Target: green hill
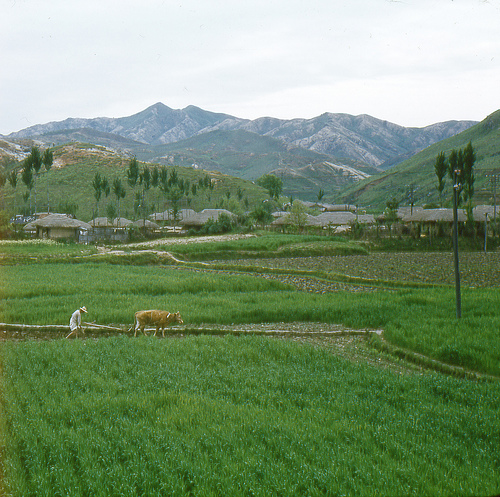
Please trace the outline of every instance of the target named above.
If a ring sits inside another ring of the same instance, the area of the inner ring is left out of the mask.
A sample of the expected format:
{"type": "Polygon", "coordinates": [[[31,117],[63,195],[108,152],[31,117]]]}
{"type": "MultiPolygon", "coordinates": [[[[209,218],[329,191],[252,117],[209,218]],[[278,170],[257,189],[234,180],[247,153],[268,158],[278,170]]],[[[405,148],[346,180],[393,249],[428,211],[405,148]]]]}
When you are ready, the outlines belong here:
{"type": "MultiPolygon", "coordinates": [[[[204,169],[215,170],[245,179],[254,180],[284,165],[292,169],[300,168],[312,163],[317,163],[334,160],[331,156],[291,145],[277,139],[242,130],[227,131],[219,130],[199,135],[177,142],[154,147],[151,154],[136,154],[139,159],[166,164],[173,163],[190,167],[194,163],[204,169]]],[[[356,161],[347,159],[344,163],[351,165],[356,161]]],[[[357,167],[367,167],[364,163],[357,167]]]]}
{"type": "MultiPolygon", "coordinates": [[[[106,205],[110,203],[118,204],[112,188],[114,178],[120,179],[126,191],[126,196],[121,201],[121,216],[134,219],[134,193],[143,192],[142,186],[137,184],[134,190],[128,185],[126,173],[130,162],[130,157],[120,155],[114,151],[101,146],[77,143],[54,147],[54,162],[50,170],[40,174],[36,183],[36,194],[37,212],[47,212],[47,197],[49,194],[50,210],[54,213],[61,204],[77,204],[76,216],[87,222],[97,210],[92,183],[96,173],[107,179],[111,187],[108,198],[103,194],[99,204],[99,216],[106,216],[106,205]]],[[[180,208],[191,208],[198,211],[204,208],[224,207],[234,211],[249,211],[269,197],[267,191],[250,181],[232,177],[217,171],[209,171],[187,167],[167,166],[169,175],[175,167],[179,178],[185,183],[189,181],[189,194],[184,194],[180,202],[180,208]],[[192,185],[196,185],[196,193],[193,193],[192,185]]],[[[23,196],[28,191],[19,175],[16,190],[7,182],[3,188],[3,200],[5,208],[10,215],[21,212],[22,208],[29,209],[30,200],[23,201],[23,196]]],[[[146,193],[146,204],[156,211],[164,211],[168,205],[166,195],[157,187],[152,187],[146,193]]],[[[35,188],[31,196],[32,212],[35,207],[35,188]]],[[[151,170],[156,165],[140,163],[141,172],[146,165],[151,170]]]]}
{"type": "MultiPolygon", "coordinates": [[[[401,205],[410,205],[410,192],[413,192],[413,200],[416,205],[421,205],[440,202],[437,188],[437,178],[434,170],[434,166],[437,155],[442,151],[448,156],[451,150],[463,148],[471,141],[477,156],[474,168],[475,174],[475,186],[474,203],[493,203],[492,173],[498,175],[500,171],[500,110],[489,116],[481,122],[466,130],[461,133],[432,145],[409,159],[393,167],[389,170],[366,179],[347,189],[337,199],[344,202],[355,203],[374,210],[383,210],[387,201],[393,198],[401,201],[401,205]]],[[[448,177],[443,196],[447,200],[446,207],[451,203],[451,181],[448,177]]]]}

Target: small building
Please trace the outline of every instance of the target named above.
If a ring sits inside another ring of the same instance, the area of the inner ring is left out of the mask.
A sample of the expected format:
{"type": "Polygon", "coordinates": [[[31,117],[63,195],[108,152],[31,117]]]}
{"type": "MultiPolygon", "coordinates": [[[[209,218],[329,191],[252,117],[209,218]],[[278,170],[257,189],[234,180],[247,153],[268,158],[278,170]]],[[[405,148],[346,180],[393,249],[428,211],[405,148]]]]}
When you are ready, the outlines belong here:
{"type": "MultiPolygon", "coordinates": [[[[445,208],[439,208],[435,209],[423,209],[414,211],[412,215],[406,215],[402,220],[403,223],[410,226],[411,232],[415,233],[418,237],[423,233],[427,233],[430,237],[435,236],[440,236],[447,233],[451,233],[454,219],[453,216],[453,209],[445,208]]],[[[467,219],[466,212],[462,209],[457,209],[457,221],[460,226],[464,225],[467,219]]]]}
{"type": "Polygon", "coordinates": [[[473,215],[474,221],[478,223],[488,221],[488,222],[493,221],[499,218],[500,214],[500,210],[497,206],[485,205],[479,205],[473,208],[473,215]]]}
{"type": "Polygon", "coordinates": [[[116,218],[112,221],[106,217],[96,217],[89,221],[91,228],[88,233],[82,235],[80,240],[86,243],[99,242],[127,242],[129,239],[129,233],[127,227],[133,222],[125,218],[116,218]]]}
{"type": "Polygon", "coordinates": [[[234,214],[229,211],[225,209],[204,209],[198,213],[195,213],[180,220],[179,224],[186,229],[193,228],[201,228],[207,221],[211,220],[216,222],[222,214],[226,215],[230,218],[234,218],[234,214]]]}
{"type": "Polygon", "coordinates": [[[177,213],[174,220],[174,214],[172,209],[168,209],[162,212],[155,213],[149,216],[150,220],[151,220],[157,223],[160,223],[166,226],[171,226],[176,225],[180,223],[180,221],[192,219],[196,218],[197,214],[193,209],[180,209],[177,213]]]}
{"type": "Polygon", "coordinates": [[[37,238],[50,239],[72,239],[76,241],[80,241],[80,237],[84,232],[88,232],[91,228],[90,224],[84,222],[77,219],[74,219],[65,214],[49,214],[49,215],[27,224],[24,228],[25,231],[30,231],[34,232],[37,238]]]}
{"type": "Polygon", "coordinates": [[[147,219],[140,219],[131,223],[129,226],[132,226],[137,227],[142,229],[144,228],[147,230],[155,230],[160,228],[160,226],[156,223],[147,219]]]}

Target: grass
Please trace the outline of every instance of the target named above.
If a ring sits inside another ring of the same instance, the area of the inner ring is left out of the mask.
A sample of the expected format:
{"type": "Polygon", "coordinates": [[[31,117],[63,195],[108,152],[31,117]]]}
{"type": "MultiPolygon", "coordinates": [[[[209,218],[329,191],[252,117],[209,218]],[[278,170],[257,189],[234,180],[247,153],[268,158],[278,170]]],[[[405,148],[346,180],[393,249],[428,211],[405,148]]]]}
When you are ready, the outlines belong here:
{"type": "Polygon", "coordinates": [[[498,341],[500,294],[496,288],[464,288],[462,294],[463,317],[459,322],[455,317],[454,289],[447,287],[411,288],[354,292],[342,291],[324,294],[298,291],[294,287],[276,280],[255,277],[246,274],[209,272],[171,267],[115,265],[103,263],[70,264],[55,263],[14,266],[5,266],[2,270],[3,285],[0,295],[0,322],[35,324],[66,324],[73,310],[83,304],[89,309],[87,320],[105,324],[132,324],[134,312],[140,309],[157,308],[180,312],[187,326],[205,323],[218,324],[303,321],[342,324],[353,329],[383,329],[385,338],[392,343],[452,364],[500,376],[500,345],[498,341]]]}
{"type": "Polygon", "coordinates": [[[346,240],[340,237],[328,238],[323,236],[305,235],[262,234],[260,235],[241,239],[217,241],[211,241],[196,243],[178,243],[175,239],[170,243],[160,240],[152,245],[156,249],[169,251],[178,257],[188,260],[200,260],[242,258],[282,257],[319,256],[355,254],[367,254],[367,250],[359,243],[346,240]]]}
{"type": "MultiPolygon", "coordinates": [[[[353,364],[313,345],[254,336],[186,336],[184,340],[121,336],[94,340],[0,342],[1,391],[0,444],[5,492],[12,496],[227,495],[492,495],[498,493],[499,381],[472,381],[430,372],[399,374],[363,363],[353,364]]],[[[147,253],[101,257],[99,263],[77,256],[92,254],[78,245],[40,244],[0,245],[4,260],[0,275],[0,321],[33,324],[67,324],[72,310],[83,304],[90,310],[85,319],[103,324],[132,324],[133,313],[142,307],[180,311],[186,325],[308,321],[339,324],[356,329],[383,329],[386,342],[445,362],[500,377],[498,262],[487,256],[464,258],[464,284],[462,292],[462,320],[455,319],[454,287],[441,284],[440,259],[435,253],[412,256],[384,255],[383,264],[373,255],[275,258],[280,251],[300,248],[301,255],[328,244],[316,237],[274,237],[243,240],[228,245],[228,254],[238,262],[222,261],[212,265],[161,266],[162,259],[147,253]],[[354,290],[319,293],[299,290],[291,283],[298,277],[330,282],[341,281],[354,290]],[[260,277],[263,264],[276,266],[265,271],[275,279],[260,277]],[[261,261],[251,257],[251,252],[269,255],[261,261]]],[[[186,248],[186,257],[201,258],[204,252],[186,248]]]]}
{"type": "Polygon", "coordinates": [[[434,374],[400,376],[365,365],[350,364],[322,350],[293,342],[251,337],[200,337],[181,340],[132,339],[121,337],[91,341],[14,342],[0,344],[3,375],[3,467],[6,485],[13,496],[230,495],[420,495],[491,495],[498,492],[499,457],[496,444],[500,435],[498,385],[461,381],[434,374]]]}
{"type": "Polygon", "coordinates": [[[96,247],[92,246],[86,246],[74,243],[63,243],[52,240],[40,239],[29,239],[31,240],[13,241],[8,241],[0,240],[0,255],[2,259],[2,264],[11,263],[17,263],[31,258],[42,259],[46,257],[61,259],[67,257],[76,257],[98,253],[96,247]]]}

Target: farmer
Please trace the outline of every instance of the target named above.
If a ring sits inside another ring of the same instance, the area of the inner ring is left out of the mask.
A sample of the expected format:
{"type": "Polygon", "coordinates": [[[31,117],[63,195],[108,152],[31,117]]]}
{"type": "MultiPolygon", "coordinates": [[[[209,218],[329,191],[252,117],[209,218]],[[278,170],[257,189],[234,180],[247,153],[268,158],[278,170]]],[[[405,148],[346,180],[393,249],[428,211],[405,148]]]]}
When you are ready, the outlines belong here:
{"type": "Polygon", "coordinates": [[[74,311],[70,319],[70,334],[65,338],[68,338],[74,333],[76,337],[77,335],[78,330],[81,330],[81,313],[87,313],[87,310],[85,306],[84,306],[74,311]]]}

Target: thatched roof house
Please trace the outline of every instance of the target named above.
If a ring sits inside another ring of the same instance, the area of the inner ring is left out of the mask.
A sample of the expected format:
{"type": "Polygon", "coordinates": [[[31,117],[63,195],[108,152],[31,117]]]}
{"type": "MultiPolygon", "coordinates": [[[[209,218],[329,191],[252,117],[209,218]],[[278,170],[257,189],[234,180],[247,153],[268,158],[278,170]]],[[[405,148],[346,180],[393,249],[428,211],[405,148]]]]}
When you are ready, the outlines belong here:
{"type": "Polygon", "coordinates": [[[112,222],[106,217],[97,217],[90,220],[89,223],[90,224],[92,228],[103,228],[112,227],[112,222]]]}
{"type": "Polygon", "coordinates": [[[348,226],[356,221],[356,215],[351,212],[347,211],[331,211],[329,212],[325,212],[315,217],[315,224],[325,227],[328,226],[348,226]]]}
{"type": "MultiPolygon", "coordinates": [[[[413,215],[408,215],[403,218],[403,221],[407,223],[443,223],[447,224],[453,222],[453,209],[441,208],[436,209],[428,209],[414,210],[413,215]]],[[[457,218],[459,223],[465,222],[467,218],[464,209],[457,209],[457,218]]]]}
{"type": "Polygon", "coordinates": [[[130,224],[130,226],[133,226],[141,228],[152,229],[158,229],[161,227],[156,223],[147,219],[140,219],[136,221],[135,221],[130,224]]]}
{"type": "Polygon", "coordinates": [[[347,204],[320,204],[322,208],[323,208],[325,212],[336,212],[343,211],[356,212],[357,209],[355,205],[347,204]]]}
{"type": "Polygon", "coordinates": [[[49,215],[27,224],[23,229],[27,231],[36,231],[36,238],[65,239],[73,239],[78,241],[81,232],[91,230],[91,225],[82,221],[70,217],[65,214],[49,214],[49,215]]]}
{"type": "MultiPolygon", "coordinates": [[[[324,212],[316,216],[305,214],[305,226],[318,227],[322,228],[333,227],[337,228],[342,227],[346,228],[357,222],[361,224],[374,224],[375,222],[373,215],[357,215],[349,211],[333,211],[331,212],[324,212]]],[[[277,227],[291,225],[293,217],[286,213],[286,215],[279,217],[272,222],[270,226],[277,227]]]]}
{"type": "Polygon", "coordinates": [[[487,214],[488,221],[496,220],[500,215],[500,208],[497,206],[483,205],[479,205],[473,208],[473,215],[474,221],[479,222],[484,222],[487,214]]]}
{"type": "Polygon", "coordinates": [[[89,224],[94,228],[124,228],[131,224],[132,221],[122,217],[113,219],[112,221],[106,217],[98,217],[89,221],[89,224]]]}
{"type": "MultiPolygon", "coordinates": [[[[162,212],[155,213],[149,216],[150,219],[155,222],[168,222],[173,223],[174,221],[173,211],[170,208],[162,212]]],[[[176,219],[177,222],[184,220],[194,219],[198,214],[192,209],[180,209],[177,214],[176,219]]]]}
{"type": "Polygon", "coordinates": [[[231,218],[235,215],[229,211],[225,209],[205,209],[200,212],[192,214],[184,217],[180,220],[180,224],[186,228],[193,227],[201,227],[209,220],[217,221],[222,214],[224,214],[231,218]]]}

